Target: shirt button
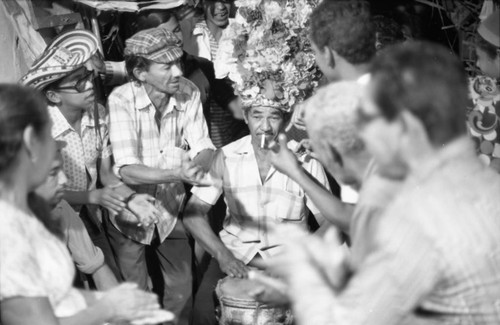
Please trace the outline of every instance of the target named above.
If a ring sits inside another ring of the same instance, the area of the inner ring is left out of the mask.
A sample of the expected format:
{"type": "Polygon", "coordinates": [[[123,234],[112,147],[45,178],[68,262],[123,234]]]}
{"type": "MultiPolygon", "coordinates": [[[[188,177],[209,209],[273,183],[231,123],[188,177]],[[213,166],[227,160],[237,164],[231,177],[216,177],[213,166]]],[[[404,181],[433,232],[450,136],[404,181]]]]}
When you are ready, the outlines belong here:
{"type": "Polygon", "coordinates": [[[160,153],[163,153],[163,150],[160,150],[160,153]]]}

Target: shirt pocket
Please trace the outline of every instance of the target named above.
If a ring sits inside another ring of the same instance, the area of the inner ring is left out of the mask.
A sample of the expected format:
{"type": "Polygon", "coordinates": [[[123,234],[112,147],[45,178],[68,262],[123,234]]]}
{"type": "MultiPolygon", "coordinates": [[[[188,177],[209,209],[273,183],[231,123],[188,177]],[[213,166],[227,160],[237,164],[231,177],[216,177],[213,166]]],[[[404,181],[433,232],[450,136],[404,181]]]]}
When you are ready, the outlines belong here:
{"type": "Polygon", "coordinates": [[[305,221],[306,212],[304,200],[304,195],[299,195],[282,190],[275,192],[270,200],[266,203],[265,210],[269,216],[274,216],[275,220],[279,222],[285,222],[300,223],[305,221]]]}
{"type": "Polygon", "coordinates": [[[181,167],[183,155],[188,153],[185,150],[177,147],[170,147],[163,150],[159,158],[159,160],[158,167],[164,169],[172,169],[179,168],[181,167]]]}

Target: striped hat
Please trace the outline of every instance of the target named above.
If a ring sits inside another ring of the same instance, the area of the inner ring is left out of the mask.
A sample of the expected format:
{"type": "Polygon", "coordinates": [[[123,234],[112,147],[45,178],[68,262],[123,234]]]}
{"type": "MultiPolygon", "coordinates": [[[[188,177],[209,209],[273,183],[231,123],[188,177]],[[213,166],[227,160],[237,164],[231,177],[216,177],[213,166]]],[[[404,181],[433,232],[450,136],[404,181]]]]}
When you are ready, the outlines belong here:
{"type": "Polygon", "coordinates": [[[127,40],[126,41],[125,55],[139,56],[158,63],[169,63],[178,59],[183,56],[182,41],[177,38],[173,33],[161,27],[157,27],[140,31],[127,40]]]}
{"type": "Polygon", "coordinates": [[[88,61],[97,50],[97,39],[91,32],[80,30],[77,30],[59,35],[35,61],[25,76],[21,78],[20,83],[41,90],[45,89],[49,85],[63,78],[79,68],[87,61],[88,61]]]}
{"type": "Polygon", "coordinates": [[[497,47],[500,47],[500,11],[496,10],[481,22],[477,30],[478,33],[483,39],[497,47]]]}

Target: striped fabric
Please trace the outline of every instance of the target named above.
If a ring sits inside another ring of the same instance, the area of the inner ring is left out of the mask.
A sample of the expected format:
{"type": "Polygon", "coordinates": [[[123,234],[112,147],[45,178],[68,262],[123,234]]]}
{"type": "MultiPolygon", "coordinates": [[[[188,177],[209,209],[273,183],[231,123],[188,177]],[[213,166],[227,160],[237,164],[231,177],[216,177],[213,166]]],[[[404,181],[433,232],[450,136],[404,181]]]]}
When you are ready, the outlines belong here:
{"type": "Polygon", "coordinates": [[[157,28],[153,28],[141,31],[133,35],[133,36],[126,40],[126,47],[124,51],[124,55],[131,55],[140,56],[155,62],[162,63],[169,63],[181,58],[183,54],[182,47],[182,42],[171,32],[163,28],[159,27],[157,28]]]}
{"type": "MultiPolygon", "coordinates": [[[[199,92],[195,85],[187,79],[180,77],[180,90],[171,98],[161,117],[161,128],[159,129],[155,120],[156,109],[150,100],[143,86],[138,86],[133,82],[115,88],[108,98],[108,103],[110,114],[110,135],[115,161],[115,173],[119,176],[119,169],[125,165],[136,164],[158,168],[173,169],[180,166],[182,154],[186,152],[193,158],[201,151],[207,149],[215,149],[208,136],[208,129],[203,115],[199,92]]],[[[183,202],[185,194],[184,185],[180,183],[167,183],[159,185],[148,185],[130,186],[140,193],[148,193],[161,201],[171,218],[177,218],[183,202]]],[[[144,244],[149,244],[153,238],[154,226],[146,229],[136,227],[126,228],[119,225],[112,219],[116,227],[129,237],[144,244]]],[[[171,222],[165,221],[157,224],[159,234],[162,241],[167,237],[171,226],[171,222]]]]}
{"type": "MultiPolygon", "coordinates": [[[[486,324],[500,324],[500,199],[500,176],[480,162],[475,155],[471,140],[463,138],[449,144],[433,157],[421,163],[413,170],[394,200],[383,215],[367,223],[371,230],[364,232],[364,238],[356,238],[357,243],[362,240],[365,248],[364,257],[344,291],[330,297],[318,297],[318,299],[329,299],[333,301],[323,313],[325,321],[314,324],[347,324],[351,325],[378,324],[390,325],[409,324],[458,324],[465,325],[486,324]]],[[[303,310],[305,317],[312,317],[319,312],[303,310]]]]}
{"type": "MultiPolygon", "coordinates": [[[[220,236],[224,243],[237,258],[247,264],[258,253],[265,258],[271,257],[279,252],[280,239],[268,231],[270,225],[278,223],[293,223],[306,228],[307,224],[308,209],[322,222],[322,217],[317,209],[304,192],[302,188],[288,177],[271,167],[264,183],[262,184],[255,156],[251,142],[251,136],[247,136],[218,150],[211,168],[211,173],[223,180],[223,188],[209,187],[193,187],[192,193],[204,202],[214,205],[223,191],[228,209],[220,236]]],[[[302,156],[303,167],[324,186],[329,188],[324,170],[318,162],[308,156],[302,156]]]]}

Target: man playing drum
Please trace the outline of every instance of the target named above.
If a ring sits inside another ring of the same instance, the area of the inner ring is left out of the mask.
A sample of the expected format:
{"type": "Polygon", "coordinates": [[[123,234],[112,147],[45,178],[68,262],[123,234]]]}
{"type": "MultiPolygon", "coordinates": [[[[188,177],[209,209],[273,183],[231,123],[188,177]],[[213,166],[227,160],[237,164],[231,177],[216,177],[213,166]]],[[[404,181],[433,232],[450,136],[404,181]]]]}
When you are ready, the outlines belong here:
{"type": "MultiPolygon", "coordinates": [[[[204,277],[195,301],[195,318],[204,314],[213,319],[213,309],[212,294],[218,280],[226,274],[233,277],[245,277],[248,269],[246,265],[253,265],[256,260],[269,258],[279,251],[280,238],[287,235],[272,233],[271,229],[274,224],[285,223],[292,223],[307,229],[309,210],[321,225],[324,219],[317,209],[298,184],[271,166],[269,145],[284,129],[291,116],[291,109],[270,104],[269,100],[257,98],[250,107],[245,108],[244,116],[251,134],[218,150],[212,163],[210,174],[215,180],[215,185],[207,187],[194,186],[192,190],[193,195],[190,199],[184,213],[184,223],[187,229],[202,246],[207,251],[214,257],[204,277]],[[219,237],[213,232],[205,216],[223,192],[228,207],[222,230],[219,237]]],[[[299,159],[304,169],[326,188],[329,186],[323,169],[319,163],[305,153],[299,159]]],[[[207,318],[202,324],[211,324],[207,318]]]]}

